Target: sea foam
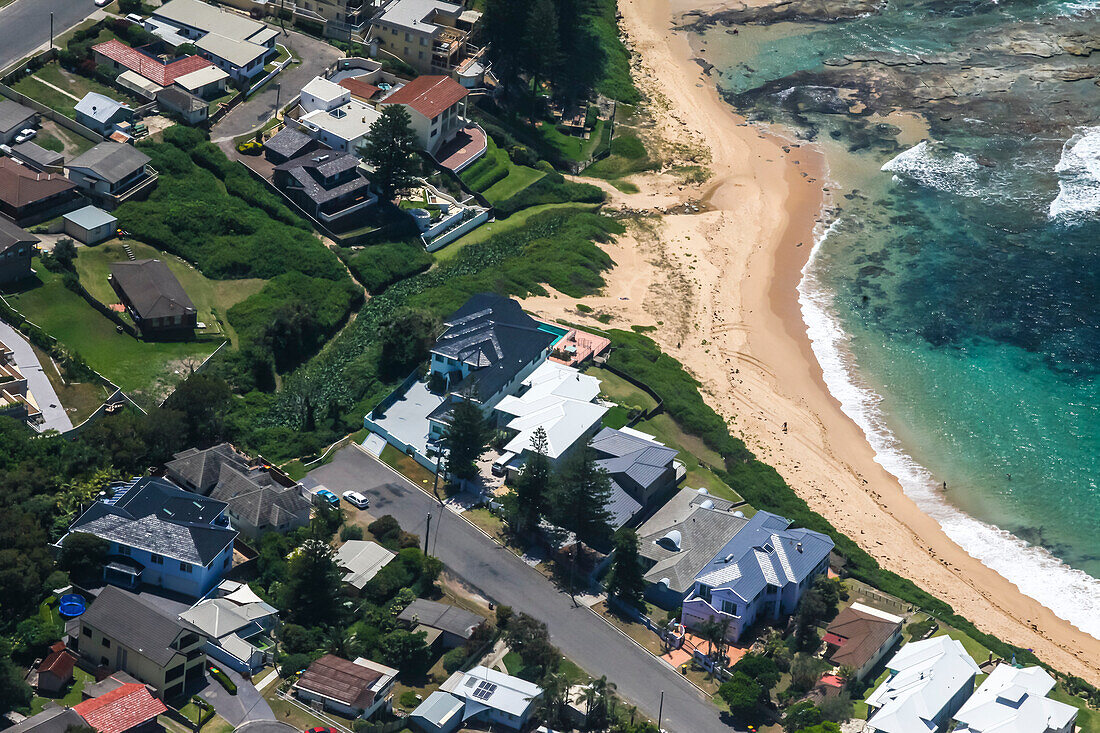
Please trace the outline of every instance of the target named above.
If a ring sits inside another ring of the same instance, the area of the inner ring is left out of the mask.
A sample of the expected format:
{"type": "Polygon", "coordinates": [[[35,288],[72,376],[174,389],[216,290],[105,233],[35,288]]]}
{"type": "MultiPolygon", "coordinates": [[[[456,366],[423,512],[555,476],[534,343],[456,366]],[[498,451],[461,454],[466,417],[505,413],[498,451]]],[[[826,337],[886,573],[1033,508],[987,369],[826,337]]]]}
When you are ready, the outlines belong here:
{"type": "Polygon", "coordinates": [[[1059,178],[1059,193],[1051,203],[1049,209],[1049,218],[1070,224],[1093,217],[1100,211],[1100,127],[1088,127],[1083,129],[1065,142],[1060,159],[1054,169],[1059,178]]]}
{"type": "Polygon", "coordinates": [[[1067,565],[1044,549],[1030,544],[1002,529],[979,521],[950,505],[938,490],[938,483],[928,471],[909,456],[887,424],[881,406],[882,398],[860,378],[848,345],[849,339],[833,309],[833,295],[822,283],[817,273],[817,263],[822,245],[841,221],[836,219],[826,227],[819,224],[814,245],[798,286],[800,308],[815,355],[822,368],[825,383],[844,411],[863,431],[876,454],[875,460],[898,479],[906,494],[939,523],[948,537],[972,556],[1013,583],[1026,595],[1038,601],[1062,618],[1094,637],[1100,638],[1100,580],[1067,565]]]}
{"type": "Polygon", "coordinates": [[[896,176],[910,179],[922,186],[965,196],[978,196],[980,192],[977,175],[980,167],[977,161],[962,153],[941,150],[926,140],[901,153],[883,165],[881,170],[894,173],[896,176]]]}

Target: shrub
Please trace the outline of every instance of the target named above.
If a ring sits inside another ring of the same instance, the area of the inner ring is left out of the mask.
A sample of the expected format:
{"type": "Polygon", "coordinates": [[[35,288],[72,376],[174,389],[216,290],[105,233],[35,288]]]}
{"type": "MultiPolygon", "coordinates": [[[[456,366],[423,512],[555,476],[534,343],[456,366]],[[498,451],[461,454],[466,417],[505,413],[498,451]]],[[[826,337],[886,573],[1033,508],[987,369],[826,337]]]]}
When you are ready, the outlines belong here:
{"type": "Polygon", "coordinates": [[[644,145],[638,137],[631,133],[622,133],[612,139],[611,146],[611,153],[617,155],[630,159],[641,159],[647,157],[647,152],[644,145]]]}
{"type": "Polygon", "coordinates": [[[448,674],[452,674],[456,671],[461,668],[466,659],[466,653],[465,649],[461,647],[457,647],[444,654],[442,658],[442,662],[444,669],[448,674]]]}
{"type": "Polygon", "coordinates": [[[289,677],[307,668],[312,661],[309,655],[302,653],[294,653],[284,657],[279,666],[279,672],[284,678],[289,677]]]}
{"type": "Polygon", "coordinates": [[[418,242],[393,242],[376,245],[352,252],[345,258],[346,264],[356,278],[372,295],[378,294],[394,283],[428,269],[433,264],[433,259],[418,242]]]}
{"type": "Polygon", "coordinates": [[[345,542],[351,540],[363,540],[364,534],[362,527],[358,525],[345,525],[340,530],[340,539],[345,542]]]}
{"type": "Polygon", "coordinates": [[[505,200],[498,203],[495,208],[498,218],[506,218],[517,211],[539,204],[572,202],[601,203],[606,199],[604,192],[599,188],[591,184],[566,181],[559,173],[549,174],[505,200]]]}
{"type": "Polygon", "coordinates": [[[405,690],[401,695],[399,699],[401,706],[405,708],[414,708],[418,706],[420,701],[416,692],[412,690],[405,690]]]}
{"type": "Polygon", "coordinates": [[[214,666],[210,666],[209,670],[212,677],[221,684],[224,689],[231,695],[237,695],[237,685],[219,668],[214,666]]]}

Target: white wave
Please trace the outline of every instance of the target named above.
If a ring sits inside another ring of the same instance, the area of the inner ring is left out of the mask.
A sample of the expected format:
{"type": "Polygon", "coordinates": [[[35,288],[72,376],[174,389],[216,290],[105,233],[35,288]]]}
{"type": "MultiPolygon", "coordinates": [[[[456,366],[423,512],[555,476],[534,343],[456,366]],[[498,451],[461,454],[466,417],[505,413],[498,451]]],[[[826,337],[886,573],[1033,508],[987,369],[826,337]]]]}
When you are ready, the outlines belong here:
{"type": "Polygon", "coordinates": [[[881,170],[911,179],[920,185],[965,196],[976,196],[981,194],[976,176],[980,167],[977,161],[967,155],[957,152],[942,152],[926,140],[898,155],[883,165],[881,170]]]}
{"type": "Polygon", "coordinates": [[[881,408],[882,397],[860,379],[848,345],[849,339],[834,312],[832,294],[820,281],[815,268],[822,245],[839,223],[838,219],[816,232],[815,242],[798,287],[800,309],[814,353],[823,371],[824,380],[830,392],[841,404],[843,411],[861,428],[875,452],[875,460],[899,480],[906,494],[939,523],[949,538],[969,554],[1013,583],[1026,595],[1042,603],[1057,615],[1094,637],[1100,638],[1100,580],[1067,565],[1043,548],[1031,545],[1000,528],[981,522],[951,506],[937,489],[938,484],[928,471],[907,454],[887,424],[881,408]]]}
{"type": "Polygon", "coordinates": [[[1048,208],[1050,218],[1069,223],[1092,217],[1100,211],[1100,127],[1090,127],[1083,129],[1065,142],[1060,159],[1054,169],[1059,177],[1059,192],[1048,208]]]}

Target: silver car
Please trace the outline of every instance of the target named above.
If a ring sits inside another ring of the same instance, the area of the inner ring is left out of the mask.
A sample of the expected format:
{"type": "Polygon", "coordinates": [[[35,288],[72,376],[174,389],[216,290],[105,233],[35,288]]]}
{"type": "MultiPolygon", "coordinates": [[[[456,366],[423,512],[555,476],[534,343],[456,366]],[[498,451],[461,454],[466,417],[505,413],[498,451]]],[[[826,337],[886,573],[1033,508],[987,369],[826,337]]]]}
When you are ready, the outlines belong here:
{"type": "Polygon", "coordinates": [[[342,494],[343,499],[357,508],[362,509],[369,507],[369,499],[364,495],[355,491],[347,491],[342,494]]]}

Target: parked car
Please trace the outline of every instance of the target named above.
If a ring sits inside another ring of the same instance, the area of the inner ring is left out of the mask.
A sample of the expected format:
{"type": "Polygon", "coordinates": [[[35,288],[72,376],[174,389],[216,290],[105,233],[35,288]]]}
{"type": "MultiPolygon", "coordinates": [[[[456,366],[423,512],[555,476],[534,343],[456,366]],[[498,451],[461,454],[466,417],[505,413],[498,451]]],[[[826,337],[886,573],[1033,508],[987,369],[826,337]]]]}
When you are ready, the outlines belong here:
{"type": "Polygon", "coordinates": [[[322,488],[315,491],[315,496],[333,506],[339,507],[339,498],[333,493],[327,489],[322,488]]]}
{"type": "Polygon", "coordinates": [[[27,127],[19,132],[14,139],[16,143],[21,143],[26,142],[34,138],[37,134],[36,130],[27,127]]]}
{"type": "Polygon", "coordinates": [[[353,491],[347,491],[342,494],[343,499],[357,508],[362,509],[369,507],[369,498],[359,492],[353,491]]]}
{"type": "Polygon", "coordinates": [[[94,4],[98,7],[103,7],[110,3],[112,1],[110,0],[95,0],[94,4]]]}

